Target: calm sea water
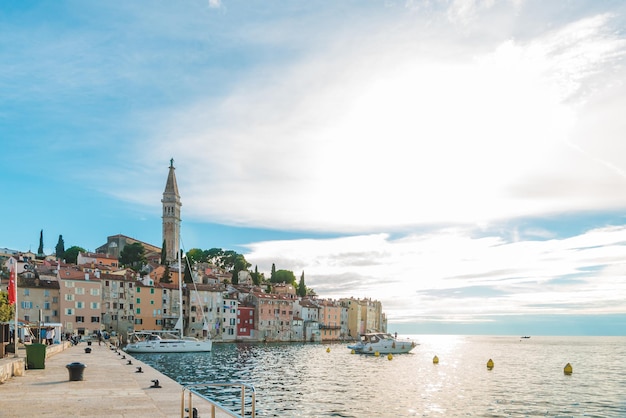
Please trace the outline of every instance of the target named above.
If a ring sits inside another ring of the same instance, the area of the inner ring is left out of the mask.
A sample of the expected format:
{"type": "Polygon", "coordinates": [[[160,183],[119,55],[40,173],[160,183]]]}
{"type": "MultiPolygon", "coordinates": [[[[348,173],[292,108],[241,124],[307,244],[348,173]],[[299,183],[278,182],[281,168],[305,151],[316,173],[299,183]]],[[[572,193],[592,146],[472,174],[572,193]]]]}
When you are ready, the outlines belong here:
{"type": "MultiPolygon", "coordinates": [[[[440,417],[463,416],[492,417],[582,417],[626,417],[626,337],[534,337],[522,340],[518,337],[488,336],[413,336],[420,345],[409,354],[397,355],[390,360],[385,356],[379,357],[351,354],[344,344],[215,344],[212,353],[144,354],[135,356],[182,384],[240,381],[254,385],[257,392],[257,416],[300,417],[440,417]],[[565,375],[563,369],[568,362],[573,366],[573,375],[565,375]],[[486,368],[489,358],[496,364],[491,371],[486,368]],[[439,364],[432,363],[435,355],[439,358],[439,364]]],[[[219,400],[229,404],[226,393],[212,393],[219,400]]]]}

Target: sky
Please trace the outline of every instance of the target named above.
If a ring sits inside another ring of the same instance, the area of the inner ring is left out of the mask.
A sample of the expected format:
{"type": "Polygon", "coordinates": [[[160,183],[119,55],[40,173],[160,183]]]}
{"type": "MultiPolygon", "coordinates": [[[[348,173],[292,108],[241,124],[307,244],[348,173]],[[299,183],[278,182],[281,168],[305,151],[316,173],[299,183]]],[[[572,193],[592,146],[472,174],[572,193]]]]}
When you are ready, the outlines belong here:
{"type": "Polygon", "coordinates": [[[182,201],[182,247],[235,249],[268,277],[271,268],[291,270],[322,298],[369,298],[381,301],[392,332],[419,334],[583,335],[626,335],[626,63],[626,3],[619,1],[468,0],[279,2],[275,1],[23,1],[0,5],[0,177],[2,181],[0,248],[37,251],[42,229],[45,253],[53,253],[60,234],[67,248],[76,245],[92,251],[105,243],[108,235],[122,234],[161,246],[161,199],[172,157],[182,201]]]}

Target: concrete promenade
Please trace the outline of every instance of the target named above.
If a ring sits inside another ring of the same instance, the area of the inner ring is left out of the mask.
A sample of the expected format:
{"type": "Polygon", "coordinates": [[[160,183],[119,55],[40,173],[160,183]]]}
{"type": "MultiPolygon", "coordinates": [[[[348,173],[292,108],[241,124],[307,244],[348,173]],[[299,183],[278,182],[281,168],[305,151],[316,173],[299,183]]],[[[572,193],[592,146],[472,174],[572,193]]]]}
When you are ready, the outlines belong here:
{"type": "MultiPolygon", "coordinates": [[[[22,376],[15,376],[0,384],[0,417],[66,417],[70,416],[95,417],[181,417],[182,386],[149,366],[137,360],[120,350],[116,353],[105,344],[91,343],[91,353],[86,353],[87,344],[83,343],[70,347],[47,358],[44,369],[30,369],[25,371],[22,376]],[[76,361],[85,365],[82,381],[69,381],[70,372],[65,366],[76,361]],[[152,388],[154,378],[158,380],[161,388],[152,388]],[[142,373],[137,373],[138,367],[142,369],[142,373]]],[[[193,401],[200,417],[211,417],[211,412],[209,403],[194,396],[193,401]]],[[[232,416],[224,412],[216,411],[216,417],[225,417],[232,416]]],[[[19,357],[25,357],[25,350],[20,350],[19,357]]],[[[0,361],[5,362],[13,360],[5,358],[0,361]]]]}

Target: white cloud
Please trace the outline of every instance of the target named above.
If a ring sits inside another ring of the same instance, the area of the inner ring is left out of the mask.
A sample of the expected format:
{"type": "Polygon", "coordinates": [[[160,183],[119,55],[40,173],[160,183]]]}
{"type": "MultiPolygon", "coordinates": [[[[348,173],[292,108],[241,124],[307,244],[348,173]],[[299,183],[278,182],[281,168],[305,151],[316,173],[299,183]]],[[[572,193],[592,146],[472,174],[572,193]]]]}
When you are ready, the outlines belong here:
{"type": "MultiPolygon", "coordinates": [[[[617,205],[624,201],[611,190],[623,186],[623,164],[615,150],[621,145],[614,140],[602,141],[601,155],[588,156],[590,139],[576,135],[581,120],[591,127],[589,103],[607,92],[593,80],[611,70],[616,83],[623,70],[615,70],[626,48],[622,39],[608,29],[609,15],[600,15],[567,25],[526,42],[503,38],[496,46],[455,43],[456,39],[429,40],[428,46],[418,41],[421,30],[392,31],[346,40],[314,52],[289,66],[258,72],[264,76],[243,81],[228,97],[184,108],[157,127],[169,150],[175,149],[182,165],[189,167],[191,183],[185,185],[193,197],[186,199],[186,213],[193,218],[242,225],[260,225],[275,228],[348,231],[368,231],[423,223],[488,221],[492,219],[617,205]]],[[[611,110],[622,105],[622,97],[612,94],[611,110]]],[[[156,147],[154,152],[163,155],[163,147],[156,147]]]]}
{"type": "Polygon", "coordinates": [[[246,259],[262,271],[269,272],[272,263],[276,263],[276,268],[294,271],[298,277],[304,271],[306,284],[325,297],[371,297],[382,301],[390,317],[414,320],[444,316],[458,320],[468,317],[515,314],[550,314],[617,313],[626,311],[626,282],[622,279],[626,271],[626,227],[596,229],[568,239],[539,241],[505,242],[496,237],[472,238],[469,231],[458,230],[410,236],[395,240],[384,234],[322,240],[298,240],[252,243],[246,259]]]}

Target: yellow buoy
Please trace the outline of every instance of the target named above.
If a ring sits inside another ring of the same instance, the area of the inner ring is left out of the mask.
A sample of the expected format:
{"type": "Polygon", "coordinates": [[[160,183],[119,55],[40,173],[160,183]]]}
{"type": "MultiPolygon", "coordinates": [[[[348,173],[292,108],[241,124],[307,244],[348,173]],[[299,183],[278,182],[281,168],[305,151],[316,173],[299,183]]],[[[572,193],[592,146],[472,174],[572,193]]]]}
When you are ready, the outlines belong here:
{"type": "Polygon", "coordinates": [[[487,363],[487,367],[489,370],[493,369],[494,365],[494,363],[492,359],[489,359],[487,363]]]}
{"type": "Polygon", "coordinates": [[[374,355],[375,355],[377,358],[380,354],[377,350],[374,355]]]}
{"type": "Polygon", "coordinates": [[[438,356],[435,355],[433,359],[433,363],[436,364],[440,363],[439,362],[439,360],[438,356]]]}
{"type": "Polygon", "coordinates": [[[355,354],[355,350],[353,348],[351,351],[351,354],[355,354]]]}
{"type": "Polygon", "coordinates": [[[388,360],[392,360],[393,358],[393,356],[390,352],[387,356],[388,360]]]}
{"type": "Polygon", "coordinates": [[[570,363],[567,363],[565,367],[564,368],[564,374],[569,375],[571,375],[573,373],[573,369],[570,363]]]}
{"type": "Polygon", "coordinates": [[[331,351],[329,346],[326,350],[327,354],[328,353],[331,351]]]}

